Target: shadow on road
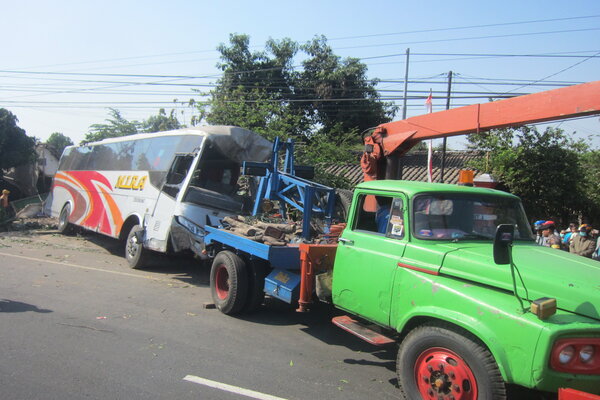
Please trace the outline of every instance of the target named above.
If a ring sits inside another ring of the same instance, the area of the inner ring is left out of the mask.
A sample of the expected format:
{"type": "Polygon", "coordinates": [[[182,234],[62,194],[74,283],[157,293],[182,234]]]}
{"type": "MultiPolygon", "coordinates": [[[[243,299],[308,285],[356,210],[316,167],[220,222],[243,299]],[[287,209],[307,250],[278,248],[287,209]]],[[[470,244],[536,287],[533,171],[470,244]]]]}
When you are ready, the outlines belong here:
{"type": "Polygon", "coordinates": [[[20,312],[24,312],[31,311],[41,313],[49,313],[53,311],[51,310],[38,308],[37,306],[26,303],[10,300],[4,299],[0,299],[0,312],[13,313],[20,312]]]}

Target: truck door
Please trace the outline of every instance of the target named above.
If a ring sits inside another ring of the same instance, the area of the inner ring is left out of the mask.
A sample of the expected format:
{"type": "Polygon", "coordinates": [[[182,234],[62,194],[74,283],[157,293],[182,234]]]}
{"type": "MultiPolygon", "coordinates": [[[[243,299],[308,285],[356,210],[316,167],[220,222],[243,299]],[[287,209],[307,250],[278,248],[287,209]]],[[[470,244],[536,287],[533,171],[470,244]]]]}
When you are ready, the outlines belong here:
{"type": "Polygon", "coordinates": [[[344,231],[337,250],[333,278],[333,301],[336,306],[368,319],[389,326],[391,298],[394,278],[398,263],[403,255],[406,246],[405,221],[405,197],[401,194],[376,196],[377,202],[377,212],[369,212],[364,209],[367,193],[359,194],[350,220],[351,226],[344,231]]]}
{"type": "Polygon", "coordinates": [[[146,216],[146,237],[145,243],[148,248],[162,252],[166,251],[167,239],[172,220],[177,203],[178,197],[188,175],[195,156],[193,153],[188,154],[179,153],[176,154],[166,177],[151,214],[146,216]]]}

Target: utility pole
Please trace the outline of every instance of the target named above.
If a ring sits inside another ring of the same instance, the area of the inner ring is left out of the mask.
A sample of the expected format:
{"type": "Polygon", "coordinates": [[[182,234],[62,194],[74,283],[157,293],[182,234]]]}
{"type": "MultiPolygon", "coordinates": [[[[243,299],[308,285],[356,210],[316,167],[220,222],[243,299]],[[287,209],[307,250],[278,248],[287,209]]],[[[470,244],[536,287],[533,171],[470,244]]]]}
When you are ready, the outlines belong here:
{"type": "MultiPolygon", "coordinates": [[[[445,158],[446,152],[447,138],[445,137],[443,139],[442,152],[441,165],[440,178],[440,182],[444,184],[444,180],[445,158]]],[[[447,111],[450,107],[451,89],[452,84],[452,80],[453,72],[449,70],[448,77],[447,95],[446,108],[447,111]]]]}
{"type": "Polygon", "coordinates": [[[410,48],[406,48],[406,64],[405,68],[404,87],[403,112],[402,117],[402,120],[406,119],[407,113],[407,92],[408,84],[409,64],[410,48]]]}

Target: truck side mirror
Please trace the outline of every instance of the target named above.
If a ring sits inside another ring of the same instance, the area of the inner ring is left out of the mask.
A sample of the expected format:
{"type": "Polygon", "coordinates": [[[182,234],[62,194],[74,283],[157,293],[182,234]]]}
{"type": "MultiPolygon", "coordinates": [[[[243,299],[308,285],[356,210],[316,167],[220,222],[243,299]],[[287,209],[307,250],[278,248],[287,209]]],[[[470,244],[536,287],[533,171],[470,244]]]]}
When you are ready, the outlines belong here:
{"type": "Polygon", "coordinates": [[[497,264],[510,264],[511,260],[510,250],[511,251],[510,245],[512,245],[514,233],[514,226],[510,224],[502,224],[497,226],[494,242],[493,250],[494,262],[497,264]]]}

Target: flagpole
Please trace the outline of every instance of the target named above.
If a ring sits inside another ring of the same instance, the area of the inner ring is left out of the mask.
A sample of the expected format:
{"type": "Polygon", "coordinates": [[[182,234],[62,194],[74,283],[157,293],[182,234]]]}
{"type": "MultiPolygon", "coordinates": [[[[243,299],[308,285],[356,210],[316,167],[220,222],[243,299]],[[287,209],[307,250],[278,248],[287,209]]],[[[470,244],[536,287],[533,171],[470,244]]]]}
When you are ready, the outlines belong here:
{"type": "Polygon", "coordinates": [[[406,64],[405,68],[404,85],[404,92],[403,107],[402,120],[406,119],[407,115],[407,92],[408,84],[409,64],[410,48],[406,48],[406,64]]]}
{"type": "MultiPolygon", "coordinates": [[[[428,182],[432,184],[433,178],[433,168],[432,164],[433,150],[432,139],[430,139],[428,143],[428,147],[427,168],[427,172],[428,182]]],[[[430,91],[429,95],[426,100],[425,103],[428,109],[428,113],[432,113],[432,90],[430,87],[430,91]]]]}
{"type": "MultiPolygon", "coordinates": [[[[445,136],[443,139],[442,150],[441,164],[440,179],[440,183],[444,183],[445,156],[446,154],[447,139],[445,136]]],[[[449,70],[448,77],[447,98],[446,105],[446,109],[447,111],[450,107],[451,89],[453,72],[449,70]]]]}

